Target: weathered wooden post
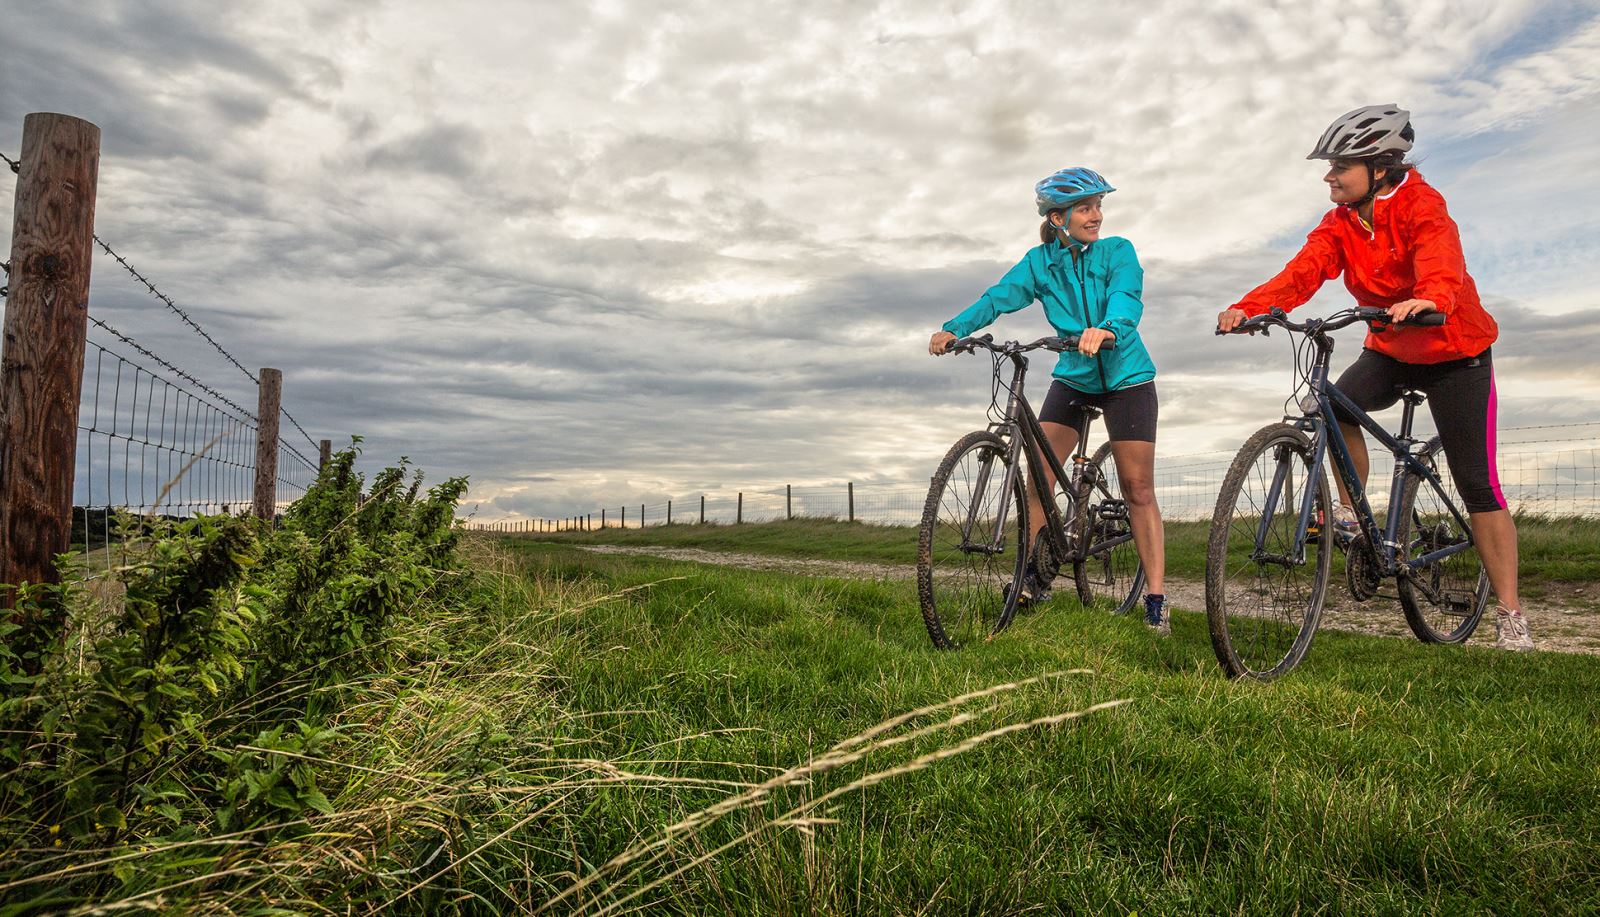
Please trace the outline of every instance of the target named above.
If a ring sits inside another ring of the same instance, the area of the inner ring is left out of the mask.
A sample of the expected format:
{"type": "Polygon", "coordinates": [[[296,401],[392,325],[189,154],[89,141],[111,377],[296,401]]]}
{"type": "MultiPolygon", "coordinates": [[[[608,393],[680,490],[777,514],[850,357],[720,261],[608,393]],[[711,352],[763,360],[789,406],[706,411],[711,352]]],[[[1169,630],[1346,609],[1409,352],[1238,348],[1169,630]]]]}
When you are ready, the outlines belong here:
{"type": "Polygon", "coordinates": [[[742,492],[738,492],[736,515],[736,524],[742,524],[742,509],[743,497],[742,492]]]}
{"type": "Polygon", "coordinates": [[[279,418],[281,398],[282,372],[274,368],[262,368],[259,373],[258,420],[258,435],[254,491],[254,514],[261,519],[271,519],[275,516],[276,503],[277,465],[279,446],[279,418]]]}
{"type": "Polygon", "coordinates": [[[623,505],[620,509],[620,527],[625,530],[626,528],[626,505],[623,505]]]}
{"type": "Polygon", "coordinates": [[[602,507],[601,514],[601,528],[603,531],[606,527],[606,509],[602,507]]]}
{"type": "Polygon", "coordinates": [[[847,482],[847,495],[848,521],[853,522],[855,518],[854,511],[853,482],[847,482]]]}
{"type": "Polygon", "coordinates": [[[641,503],[640,512],[640,528],[642,529],[645,525],[645,504],[641,503]]]}
{"type": "Polygon", "coordinates": [[[322,439],[319,445],[319,471],[323,468],[325,468],[331,459],[331,440],[327,439],[322,439]]]}
{"type": "MultiPolygon", "coordinates": [[[[101,131],[92,123],[58,113],[31,113],[24,120],[14,204],[14,218],[0,370],[0,583],[57,583],[54,557],[69,550],[78,420],[86,336],[101,131]]],[[[0,595],[0,607],[13,607],[13,594],[0,595]]]]}
{"type": "Polygon", "coordinates": [[[706,520],[705,512],[706,514],[705,506],[706,502],[704,494],[700,498],[700,515],[699,522],[703,525],[706,520]]]}
{"type": "Polygon", "coordinates": [[[672,500],[668,499],[667,503],[666,520],[666,524],[670,526],[672,522],[672,500]]]}
{"type": "Polygon", "coordinates": [[[792,485],[786,485],[786,520],[792,520],[793,516],[792,511],[792,485]]]}

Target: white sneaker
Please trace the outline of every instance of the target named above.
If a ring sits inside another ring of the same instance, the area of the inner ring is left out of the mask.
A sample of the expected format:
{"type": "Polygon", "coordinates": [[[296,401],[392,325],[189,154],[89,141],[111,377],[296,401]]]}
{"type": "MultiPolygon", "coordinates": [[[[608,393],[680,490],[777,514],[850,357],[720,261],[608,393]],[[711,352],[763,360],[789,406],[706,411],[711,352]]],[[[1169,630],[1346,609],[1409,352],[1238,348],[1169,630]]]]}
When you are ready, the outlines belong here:
{"type": "Polygon", "coordinates": [[[1360,524],[1355,510],[1351,507],[1341,503],[1336,503],[1333,510],[1334,530],[1336,541],[1341,547],[1346,546],[1361,534],[1360,524]]]}
{"type": "Polygon", "coordinates": [[[1518,610],[1511,610],[1497,604],[1495,611],[1497,638],[1495,644],[1496,648],[1517,651],[1526,651],[1534,649],[1525,616],[1518,610]]]}

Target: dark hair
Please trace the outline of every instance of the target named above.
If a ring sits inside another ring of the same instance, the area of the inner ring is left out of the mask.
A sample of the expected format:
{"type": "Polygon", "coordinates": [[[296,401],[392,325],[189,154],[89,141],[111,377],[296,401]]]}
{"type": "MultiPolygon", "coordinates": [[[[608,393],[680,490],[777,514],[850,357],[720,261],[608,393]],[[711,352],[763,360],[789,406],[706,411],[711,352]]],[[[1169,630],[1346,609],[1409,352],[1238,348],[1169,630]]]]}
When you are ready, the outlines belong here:
{"type": "Polygon", "coordinates": [[[1415,163],[1405,159],[1404,153],[1397,151],[1388,151],[1365,160],[1373,170],[1382,170],[1386,173],[1380,181],[1382,189],[1393,188],[1403,181],[1406,174],[1415,168],[1415,163]]]}
{"type": "Polygon", "coordinates": [[[1060,227],[1053,226],[1048,216],[1058,213],[1070,213],[1070,208],[1054,208],[1047,213],[1044,221],[1040,224],[1039,233],[1041,243],[1048,244],[1057,239],[1057,232],[1065,230],[1066,222],[1060,227]]]}

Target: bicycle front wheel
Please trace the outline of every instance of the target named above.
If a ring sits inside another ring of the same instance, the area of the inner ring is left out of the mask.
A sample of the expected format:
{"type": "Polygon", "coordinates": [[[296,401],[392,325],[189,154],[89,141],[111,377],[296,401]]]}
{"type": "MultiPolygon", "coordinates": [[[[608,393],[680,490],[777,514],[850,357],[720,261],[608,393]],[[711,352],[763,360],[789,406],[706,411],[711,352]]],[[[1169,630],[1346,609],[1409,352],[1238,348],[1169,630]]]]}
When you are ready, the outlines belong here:
{"type": "Polygon", "coordinates": [[[1133,539],[1127,504],[1123,500],[1110,442],[1101,445],[1084,466],[1079,486],[1075,532],[1077,539],[1073,570],[1080,602],[1086,607],[1103,609],[1115,614],[1125,614],[1137,604],[1144,582],[1144,571],[1133,539]]]}
{"type": "Polygon", "coordinates": [[[1332,546],[1329,537],[1309,538],[1300,557],[1296,547],[1300,508],[1308,487],[1314,494],[1314,518],[1329,518],[1329,488],[1324,474],[1311,478],[1315,455],[1306,434],[1289,424],[1276,424],[1258,431],[1244,445],[1232,463],[1220,491],[1209,534],[1206,570],[1207,617],[1215,654],[1229,677],[1274,678],[1291,670],[1306,654],[1319,622],[1331,568],[1332,546]]]}
{"type": "Polygon", "coordinates": [[[1006,445],[995,433],[977,430],[963,437],[949,450],[932,479],[919,530],[917,570],[918,593],[924,622],[935,646],[949,650],[993,636],[1005,627],[1014,612],[1017,590],[1012,586],[1022,575],[1026,559],[1027,506],[1020,472],[1013,476],[1010,494],[1004,488],[1011,466],[1006,445]]]}
{"type": "MultiPolygon", "coordinates": [[[[1477,548],[1473,545],[1397,578],[1399,599],[1409,627],[1421,642],[1435,644],[1464,642],[1475,631],[1485,610],[1489,589],[1488,577],[1477,548]]],[[[1402,511],[1397,537],[1411,563],[1430,553],[1472,542],[1472,537],[1450,511],[1450,504],[1461,506],[1453,478],[1445,467],[1440,439],[1433,437],[1419,458],[1437,471],[1449,499],[1448,503],[1420,473],[1408,472],[1401,496],[1402,511]]]]}

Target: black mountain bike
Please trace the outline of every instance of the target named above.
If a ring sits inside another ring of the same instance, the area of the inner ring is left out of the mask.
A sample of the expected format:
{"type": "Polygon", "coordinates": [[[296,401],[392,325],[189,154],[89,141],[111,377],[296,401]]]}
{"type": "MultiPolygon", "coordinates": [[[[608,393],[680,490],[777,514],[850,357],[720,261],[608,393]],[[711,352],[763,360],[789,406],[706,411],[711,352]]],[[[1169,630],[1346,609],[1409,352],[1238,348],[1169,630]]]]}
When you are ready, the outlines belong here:
{"type": "Polygon", "coordinates": [[[1136,603],[1144,580],[1108,441],[1089,457],[1084,451],[1090,424],[1102,412],[1087,407],[1078,429],[1078,443],[1067,469],[1049,449],[1036,414],[1022,392],[1028,361],[1024,354],[1037,349],[1059,352],[1078,348],[1077,338],[1048,337],[1028,344],[994,344],[990,334],[953,341],[948,352],[989,351],[994,359],[989,428],[966,434],[949,449],[933,477],[921,521],[918,544],[917,583],[924,622],[936,647],[951,648],[994,636],[1010,623],[1016,612],[1030,552],[1027,486],[1039,495],[1047,519],[1034,551],[1046,583],[1070,565],[1080,602],[1124,613],[1136,603]],[[1045,492],[1044,462],[1055,475],[1054,493],[1045,492]],[[1009,384],[1004,381],[1007,360],[1013,367],[1009,384]],[[1025,455],[1026,476],[1018,459],[1025,455]]]}
{"type": "MultiPolygon", "coordinates": [[[[1279,327],[1304,336],[1295,346],[1295,373],[1300,414],[1259,430],[1241,447],[1221,487],[1210,530],[1206,570],[1207,617],[1215,654],[1229,677],[1274,678],[1291,670],[1306,655],[1320,619],[1337,541],[1323,461],[1329,457],[1354,503],[1360,531],[1346,546],[1346,577],[1353,598],[1363,602],[1375,596],[1383,579],[1394,579],[1406,621],[1417,638],[1426,643],[1462,643],[1479,624],[1487,601],[1488,580],[1450,475],[1441,473],[1445,458],[1437,436],[1423,443],[1411,435],[1415,410],[1426,396],[1402,389],[1403,415],[1398,436],[1389,434],[1327,379],[1334,331],[1355,323],[1388,321],[1384,309],[1350,308],[1325,318],[1291,323],[1281,309],[1243,321],[1234,334],[1279,327]],[[1380,527],[1370,507],[1332,410],[1338,403],[1395,456],[1385,523],[1380,527]]],[[[1446,319],[1442,313],[1426,312],[1413,317],[1408,324],[1439,325],[1446,319]]]]}

